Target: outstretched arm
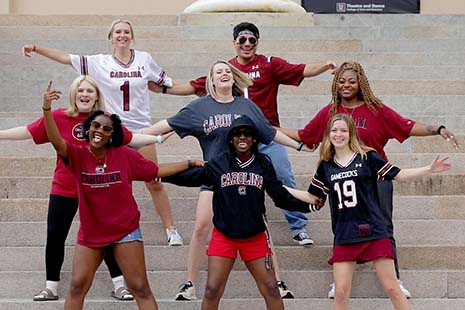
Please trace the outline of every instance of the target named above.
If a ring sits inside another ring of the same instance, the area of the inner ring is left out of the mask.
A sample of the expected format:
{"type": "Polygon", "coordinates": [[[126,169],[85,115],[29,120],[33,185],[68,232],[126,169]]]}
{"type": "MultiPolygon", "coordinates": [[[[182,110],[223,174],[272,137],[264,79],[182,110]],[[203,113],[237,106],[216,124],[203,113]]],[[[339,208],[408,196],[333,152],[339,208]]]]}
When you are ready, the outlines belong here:
{"type": "Polygon", "coordinates": [[[298,151],[302,151],[313,152],[318,146],[317,144],[316,147],[312,148],[308,148],[303,142],[298,142],[288,136],[279,130],[276,130],[276,134],[273,140],[278,143],[289,147],[294,149],[298,151]]]}
{"type": "Polygon", "coordinates": [[[436,126],[419,123],[415,123],[410,132],[410,136],[424,136],[439,135],[443,137],[446,141],[449,141],[454,144],[452,145],[456,148],[460,147],[459,146],[458,142],[455,138],[454,134],[448,130],[447,130],[445,126],[441,125],[442,126],[436,126]]]}
{"type": "Polygon", "coordinates": [[[296,198],[300,200],[308,203],[312,205],[314,205],[316,210],[320,210],[323,206],[325,202],[325,200],[311,194],[307,191],[300,190],[288,187],[288,186],[283,185],[290,194],[296,198]]]}
{"type": "Polygon", "coordinates": [[[174,134],[174,132],[169,132],[169,133],[162,135],[150,135],[146,134],[134,133],[132,138],[130,142],[129,141],[128,146],[135,147],[140,147],[151,144],[158,143],[160,144],[165,142],[170,136],[174,134]]]}
{"type": "Polygon", "coordinates": [[[48,137],[57,152],[57,154],[64,158],[68,157],[67,149],[67,145],[65,141],[62,137],[59,132],[55,121],[53,117],[51,109],[52,101],[60,99],[61,92],[56,90],[51,90],[52,81],[50,81],[44,95],[43,106],[42,108],[45,121],[45,125],[48,137]]]}
{"type": "Polygon", "coordinates": [[[23,45],[22,50],[23,56],[30,57],[32,56],[32,52],[34,52],[38,54],[46,57],[62,64],[71,64],[71,61],[70,56],[68,52],[56,49],[46,47],[41,45],[33,44],[29,44],[24,46],[23,45]]]}
{"type": "Polygon", "coordinates": [[[192,168],[197,167],[203,167],[203,166],[205,162],[201,160],[188,160],[184,162],[167,163],[161,164],[159,164],[158,178],[163,178],[171,176],[192,168]]]}
{"type": "Polygon", "coordinates": [[[158,135],[167,133],[171,131],[173,131],[173,129],[168,123],[166,119],[164,119],[152,125],[151,127],[145,128],[141,130],[137,133],[153,135],[158,135]]]}
{"type": "Polygon", "coordinates": [[[151,81],[148,82],[148,87],[152,92],[159,93],[164,93],[174,95],[178,95],[182,96],[193,95],[195,94],[195,88],[188,82],[173,81],[173,86],[171,87],[161,86],[151,81]]]}
{"type": "Polygon", "coordinates": [[[449,157],[445,157],[441,159],[438,155],[430,165],[418,168],[401,169],[394,179],[399,181],[408,180],[425,176],[429,175],[433,173],[439,173],[450,169],[451,165],[448,161],[449,157]]]}
{"type": "Polygon", "coordinates": [[[328,70],[331,70],[332,75],[333,74],[337,67],[336,63],[333,61],[328,60],[324,63],[312,64],[306,64],[303,75],[305,76],[303,77],[311,77],[316,76],[328,70]]]}
{"type": "Polygon", "coordinates": [[[21,127],[9,128],[11,129],[0,130],[0,140],[23,140],[32,139],[32,137],[26,126],[19,126],[21,127]]]}

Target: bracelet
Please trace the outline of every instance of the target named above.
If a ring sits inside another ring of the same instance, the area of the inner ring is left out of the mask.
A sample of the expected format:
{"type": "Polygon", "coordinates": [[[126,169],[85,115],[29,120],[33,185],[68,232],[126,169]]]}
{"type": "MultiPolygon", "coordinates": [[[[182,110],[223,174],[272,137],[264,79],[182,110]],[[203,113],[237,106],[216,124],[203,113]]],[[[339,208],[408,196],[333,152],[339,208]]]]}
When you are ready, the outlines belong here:
{"type": "Polygon", "coordinates": [[[42,107],[42,110],[45,111],[49,111],[53,108],[50,107],[48,108],[42,107]]]}
{"type": "Polygon", "coordinates": [[[304,143],[302,142],[300,142],[297,147],[296,149],[297,151],[301,151],[304,145],[304,143]]]}
{"type": "Polygon", "coordinates": [[[32,51],[35,52],[36,50],[36,46],[37,45],[33,44],[32,43],[33,47],[32,51]]]}
{"type": "Polygon", "coordinates": [[[157,141],[160,145],[161,144],[164,142],[162,138],[162,135],[157,135],[157,141]]]}
{"type": "Polygon", "coordinates": [[[167,86],[165,85],[163,85],[162,92],[164,94],[166,94],[167,90],[167,86]]]}
{"type": "Polygon", "coordinates": [[[193,161],[189,159],[188,158],[187,163],[189,169],[194,167],[194,166],[192,162],[193,161]]]}
{"type": "Polygon", "coordinates": [[[441,130],[447,128],[443,125],[440,125],[437,130],[437,134],[440,135],[442,134],[440,132],[441,130]]]}

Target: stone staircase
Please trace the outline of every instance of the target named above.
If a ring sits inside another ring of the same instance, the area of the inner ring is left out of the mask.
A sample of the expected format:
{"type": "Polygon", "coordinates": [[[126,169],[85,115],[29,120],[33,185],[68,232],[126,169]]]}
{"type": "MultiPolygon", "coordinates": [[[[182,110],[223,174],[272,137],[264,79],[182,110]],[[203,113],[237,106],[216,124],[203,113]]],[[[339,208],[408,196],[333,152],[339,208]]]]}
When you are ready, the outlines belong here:
{"type": "MultiPolygon", "coordinates": [[[[402,279],[413,296],[411,303],[414,309],[430,310],[445,309],[465,309],[465,207],[463,202],[465,189],[465,124],[462,120],[465,114],[465,16],[379,15],[245,14],[230,14],[163,16],[128,16],[135,28],[136,48],[150,52],[174,79],[187,80],[206,74],[213,60],[231,58],[234,52],[231,35],[233,25],[244,20],[256,22],[261,31],[260,53],[281,56],[293,62],[305,62],[357,60],[363,64],[375,93],[401,114],[422,122],[445,125],[458,136],[463,147],[455,151],[451,145],[438,137],[412,138],[402,144],[391,142],[386,150],[390,160],[401,168],[427,165],[436,154],[449,155],[454,166],[451,171],[412,182],[395,184],[395,222],[402,279]]],[[[44,252],[48,192],[54,165],[54,151],[50,145],[36,146],[30,141],[0,141],[0,309],[61,309],[69,282],[72,257],[78,219],[70,232],[60,288],[61,301],[44,303],[32,302],[32,294],[42,288],[45,279],[44,252]]],[[[35,55],[30,60],[21,56],[21,45],[32,42],[66,50],[70,52],[91,54],[109,51],[109,44],[104,40],[107,28],[115,16],[0,16],[0,129],[27,124],[41,115],[41,99],[48,80],[54,80],[55,86],[66,94],[69,85],[75,76],[71,69],[35,55]]],[[[325,298],[332,275],[327,261],[331,252],[332,238],[328,208],[309,216],[309,228],[316,245],[310,249],[292,245],[287,226],[280,212],[268,201],[268,210],[282,276],[298,298],[285,301],[286,309],[331,309],[331,302],[325,298]]],[[[161,309],[200,309],[200,302],[173,302],[177,285],[186,279],[187,247],[171,248],[167,246],[161,223],[142,184],[135,184],[135,192],[141,211],[149,279],[161,309]]],[[[282,127],[300,128],[330,100],[331,74],[324,74],[314,79],[306,79],[300,87],[282,87],[279,98],[282,127]]],[[[240,261],[231,276],[220,309],[263,309],[264,305],[250,276],[240,261]]],[[[392,309],[376,279],[370,263],[356,268],[350,309],[392,309]]],[[[175,220],[187,245],[193,229],[197,190],[167,185],[175,220]]],[[[135,309],[135,302],[115,302],[109,297],[110,281],[106,267],[100,267],[86,302],[85,309],[135,309]]],[[[187,156],[200,157],[200,149],[195,139],[174,137],[158,148],[160,162],[182,160],[187,156]]],[[[316,166],[318,154],[289,151],[299,187],[306,189],[316,166]]],[[[193,98],[152,94],[153,121],[173,115],[193,98]]],[[[206,275],[203,270],[198,287],[198,297],[202,296],[206,275]]],[[[68,106],[65,94],[58,106],[68,106]]]]}

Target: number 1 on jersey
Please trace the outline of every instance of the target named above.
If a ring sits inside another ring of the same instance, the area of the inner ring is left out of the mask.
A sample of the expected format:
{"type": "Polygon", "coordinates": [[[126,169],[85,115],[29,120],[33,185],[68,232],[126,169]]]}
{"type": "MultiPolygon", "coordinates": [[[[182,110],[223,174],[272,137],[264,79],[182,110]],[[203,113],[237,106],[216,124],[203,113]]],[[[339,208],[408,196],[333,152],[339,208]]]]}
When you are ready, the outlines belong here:
{"type": "Polygon", "coordinates": [[[129,103],[130,93],[129,81],[125,81],[120,87],[120,89],[123,93],[123,111],[128,111],[130,110],[129,103]]]}

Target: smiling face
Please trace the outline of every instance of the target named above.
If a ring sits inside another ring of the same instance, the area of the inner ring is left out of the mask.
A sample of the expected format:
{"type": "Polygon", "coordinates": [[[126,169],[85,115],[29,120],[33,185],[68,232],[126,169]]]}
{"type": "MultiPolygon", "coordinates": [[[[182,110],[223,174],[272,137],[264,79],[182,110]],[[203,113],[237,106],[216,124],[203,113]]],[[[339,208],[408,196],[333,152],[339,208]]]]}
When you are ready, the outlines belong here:
{"type": "Polygon", "coordinates": [[[212,71],[212,80],[216,90],[218,91],[221,89],[232,89],[232,88],[234,81],[233,74],[228,64],[222,63],[218,63],[213,66],[212,71]]]}
{"type": "Polygon", "coordinates": [[[357,74],[352,70],[345,70],[338,79],[337,84],[337,90],[343,101],[349,102],[358,99],[358,94],[360,90],[357,74]]]}
{"type": "Polygon", "coordinates": [[[124,22],[120,22],[115,24],[111,32],[110,38],[112,43],[115,48],[128,48],[131,43],[133,39],[133,34],[131,26],[128,23],[124,22]]]}
{"type": "Polygon", "coordinates": [[[232,136],[232,143],[236,152],[237,156],[250,156],[252,153],[252,149],[254,141],[253,134],[253,129],[243,126],[245,127],[240,127],[236,128],[231,132],[232,136]]]}
{"type": "Polygon", "coordinates": [[[104,115],[99,115],[91,122],[89,130],[89,143],[92,148],[97,149],[101,148],[106,147],[112,137],[113,129],[113,122],[108,116],[104,115]]]}
{"type": "Polygon", "coordinates": [[[245,64],[251,61],[255,56],[258,44],[258,40],[254,35],[245,34],[237,37],[233,42],[238,60],[241,64],[245,64]]]}
{"type": "Polygon", "coordinates": [[[76,91],[75,105],[80,113],[87,113],[91,112],[96,102],[99,98],[98,97],[97,91],[95,87],[85,80],[83,80],[79,85],[76,91]]]}
{"type": "Polygon", "coordinates": [[[350,138],[350,134],[349,129],[347,123],[343,120],[335,120],[332,125],[330,131],[329,137],[332,145],[333,145],[336,150],[339,149],[344,149],[349,147],[350,138]]]}

